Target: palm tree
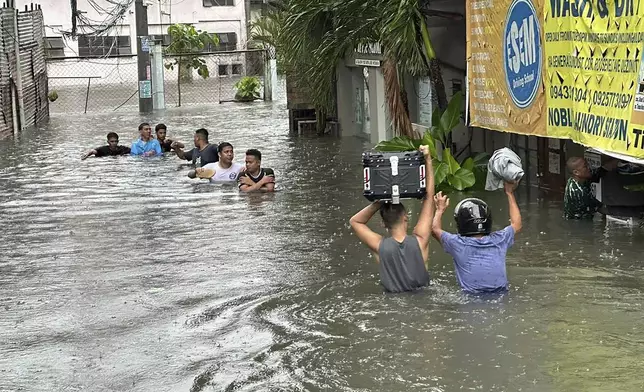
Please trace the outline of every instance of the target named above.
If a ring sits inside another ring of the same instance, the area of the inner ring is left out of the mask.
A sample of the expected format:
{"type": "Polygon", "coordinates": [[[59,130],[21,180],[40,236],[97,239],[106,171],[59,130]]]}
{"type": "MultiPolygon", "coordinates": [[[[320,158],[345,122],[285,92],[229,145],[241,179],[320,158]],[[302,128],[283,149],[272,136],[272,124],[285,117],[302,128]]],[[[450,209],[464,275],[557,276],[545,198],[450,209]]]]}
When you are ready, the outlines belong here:
{"type": "Polygon", "coordinates": [[[448,106],[440,66],[436,58],[426,24],[427,0],[345,0],[340,2],[333,0],[283,0],[278,5],[252,26],[251,36],[255,40],[264,42],[277,48],[278,60],[283,62],[285,73],[291,78],[295,78],[298,85],[304,86],[313,104],[322,116],[335,112],[336,67],[346,55],[361,45],[375,43],[380,43],[384,50],[383,72],[385,80],[385,91],[388,109],[396,134],[411,136],[413,132],[407,102],[407,96],[402,79],[404,75],[429,76],[437,89],[439,105],[443,110],[448,106]]]}

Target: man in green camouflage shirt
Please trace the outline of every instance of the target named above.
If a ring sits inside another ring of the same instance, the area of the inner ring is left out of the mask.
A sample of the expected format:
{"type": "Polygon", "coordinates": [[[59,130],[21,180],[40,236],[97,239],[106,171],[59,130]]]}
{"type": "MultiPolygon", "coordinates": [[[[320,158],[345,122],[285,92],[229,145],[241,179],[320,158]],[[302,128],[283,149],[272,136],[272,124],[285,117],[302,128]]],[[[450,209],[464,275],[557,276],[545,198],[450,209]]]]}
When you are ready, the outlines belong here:
{"type": "Polygon", "coordinates": [[[571,157],[567,162],[567,167],[571,175],[567,183],[564,194],[564,219],[592,219],[594,215],[603,204],[593,196],[591,189],[591,183],[597,183],[610,170],[614,170],[617,166],[617,160],[612,161],[603,167],[591,170],[587,161],[581,157],[571,157]]]}

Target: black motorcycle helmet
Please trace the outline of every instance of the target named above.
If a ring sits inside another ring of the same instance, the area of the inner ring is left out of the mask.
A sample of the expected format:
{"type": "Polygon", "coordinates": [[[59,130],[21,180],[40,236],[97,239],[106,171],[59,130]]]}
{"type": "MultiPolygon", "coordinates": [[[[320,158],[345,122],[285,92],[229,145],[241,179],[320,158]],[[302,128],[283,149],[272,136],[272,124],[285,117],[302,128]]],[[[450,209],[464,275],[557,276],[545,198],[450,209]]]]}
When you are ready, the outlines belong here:
{"type": "Polygon", "coordinates": [[[491,233],[492,221],[492,216],[489,207],[484,201],[477,198],[468,198],[463,200],[455,207],[454,216],[456,221],[459,234],[463,236],[488,235],[491,233]]]}

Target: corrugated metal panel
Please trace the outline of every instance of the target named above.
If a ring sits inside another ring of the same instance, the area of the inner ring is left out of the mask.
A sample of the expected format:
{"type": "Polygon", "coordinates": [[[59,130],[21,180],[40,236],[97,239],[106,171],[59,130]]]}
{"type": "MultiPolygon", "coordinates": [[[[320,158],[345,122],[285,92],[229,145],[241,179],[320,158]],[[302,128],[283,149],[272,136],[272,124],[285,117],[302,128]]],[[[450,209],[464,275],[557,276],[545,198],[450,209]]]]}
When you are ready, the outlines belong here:
{"type": "Polygon", "coordinates": [[[33,26],[34,24],[34,39],[37,45],[34,49],[34,62],[36,101],[36,118],[35,120],[38,125],[49,118],[48,89],[47,68],[45,58],[45,43],[44,45],[45,36],[43,14],[40,9],[34,12],[33,26]]]}
{"type": "Polygon", "coordinates": [[[20,69],[25,119],[23,126],[38,125],[49,118],[48,101],[48,84],[44,45],[44,25],[42,11],[38,10],[22,12],[12,8],[0,8],[0,25],[2,37],[0,41],[0,133],[9,133],[13,131],[13,114],[12,89],[16,88],[15,79],[18,74],[18,66],[20,69]],[[17,64],[15,49],[19,47],[20,64],[17,64]],[[17,19],[17,26],[18,36],[15,35],[14,19],[17,19]]]}
{"type": "Polygon", "coordinates": [[[15,74],[15,42],[16,38],[13,34],[14,28],[14,14],[15,10],[8,8],[2,8],[0,11],[0,24],[2,28],[2,35],[4,36],[0,45],[0,109],[1,113],[0,128],[0,132],[7,134],[13,132],[13,117],[11,93],[12,89],[12,75],[15,74]]]}
{"type": "Polygon", "coordinates": [[[44,44],[44,27],[42,10],[35,10],[33,11],[19,12],[17,16],[18,24],[18,39],[20,46],[20,65],[22,84],[24,111],[26,126],[33,125],[37,125],[48,118],[48,109],[46,81],[46,70],[44,44]]]}
{"type": "Polygon", "coordinates": [[[35,107],[34,78],[32,63],[32,49],[34,44],[33,33],[33,21],[32,12],[19,12],[17,19],[18,25],[20,65],[22,84],[25,125],[22,126],[28,126],[35,123],[35,107]]]}
{"type": "Polygon", "coordinates": [[[21,49],[34,45],[34,32],[33,19],[35,11],[28,11],[26,12],[18,12],[18,29],[19,41],[21,49]]]}

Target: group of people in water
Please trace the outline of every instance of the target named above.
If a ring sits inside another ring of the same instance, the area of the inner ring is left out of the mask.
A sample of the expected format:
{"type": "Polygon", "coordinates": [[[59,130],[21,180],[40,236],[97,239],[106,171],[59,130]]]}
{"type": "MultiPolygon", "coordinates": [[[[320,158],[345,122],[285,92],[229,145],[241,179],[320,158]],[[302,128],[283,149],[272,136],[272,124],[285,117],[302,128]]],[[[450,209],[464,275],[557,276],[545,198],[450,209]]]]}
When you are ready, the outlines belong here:
{"type": "MultiPolygon", "coordinates": [[[[425,161],[427,177],[426,193],[418,219],[412,235],[408,235],[408,215],[404,205],[378,201],[372,203],[351,217],[350,224],[357,236],[374,254],[380,268],[380,281],[386,292],[398,292],[413,291],[429,284],[429,245],[432,237],[440,244],[445,252],[453,257],[456,278],[463,292],[470,294],[505,293],[509,286],[506,269],[506,253],[514,243],[515,237],[522,229],[522,217],[514,195],[517,182],[504,182],[504,189],[509,205],[509,225],[498,231],[492,231],[492,215],[489,207],[483,200],[476,198],[465,198],[455,208],[454,215],[458,233],[451,233],[442,229],[442,218],[449,204],[449,198],[440,192],[434,194],[435,183],[431,157],[427,146],[421,146],[425,161]],[[370,229],[367,224],[378,210],[388,234],[385,238],[370,229]]],[[[590,184],[598,181],[606,173],[617,168],[617,160],[611,161],[602,167],[591,171],[585,158],[573,157],[568,160],[567,166],[571,176],[566,187],[564,198],[564,217],[568,219],[591,219],[601,205],[592,194],[590,184]]]]}
{"type": "MultiPolygon", "coordinates": [[[[449,205],[449,198],[440,192],[434,193],[434,172],[428,146],[421,146],[425,161],[427,176],[426,194],[413,235],[408,235],[408,214],[403,204],[376,201],[355,214],[349,223],[359,239],[375,254],[380,266],[380,281],[387,292],[411,291],[429,284],[429,245],[432,237],[441,245],[444,251],[453,257],[457,281],[465,293],[473,294],[507,292],[506,254],[522,227],[521,214],[514,195],[517,182],[505,182],[504,189],[509,205],[509,225],[498,231],[492,231],[492,215],[489,207],[482,199],[466,198],[456,206],[454,216],[457,226],[457,233],[451,233],[442,229],[442,217],[449,205]],[[370,229],[366,224],[379,211],[388,236],[384,237],[370,229]]],[[[146,122],[138,126],[140,137],[129,147],[119,145],[119,137],[114,131],[107,134],[107,145],[86,152],[81,158],[126,155],[152,157],[174,152],[178,158],[192,162],[196,168],[188,173],[189,178],[207,179],[213,183],[236,183],[242,192],[271,192],[275,190],[275,174],[273,169],[261,167],[262,154],[258,149],[246,150],[244,165],[233,162],[234,154],[232,143],[210,144],[207,130],[202,128],[194,132],[194,148],[184,152],[185,145],[167,137],[167,126],[159,123],[155,128],[156,139],[152,135],[152,127],[146,122]]],[[[568,219],[581,219],[593,217],[601,205],[592,194],[590,184],[597,181],[610,170],[617,168],[617,161],[612,161],[598,170],[591,170],[584,158],[574,157],[569,159],[567,165],[571,175],[564,194],[564,217],[568,219]]]]}
{"type": "Polygon", "coordinates": [[[262,153],[256,149],[250,149],[246,151],[244,164],[234,162],[234,152],[232,144],[227,142],[222,142],[218,144],[210,144],[207,130],[203,128],[196,130],[194,136],[194,148],[184,152],[185,145],[167,137],[167,127],[163,124],[156,125],[155,130],[156,138],[152,136],[152,126],[148,123],[143,123],[139,125],[139,138],[132,143],[130,147],[119,145],[119,137],[117,133],[111,132],[107,134],[107,145],[87,151],[80,159],[86,159],[91,156],[98,157],[128,155],[149,157],[160,156],[172,152],[180,159],[191,161],[195,168],[188,173],[189,178],[207,179],[212,183],[237,183],[241,191],[246,192],[258,191],[263,192],[273,192],[275,188],[275,172],[270,168],[261,167],[262,153]]]}

